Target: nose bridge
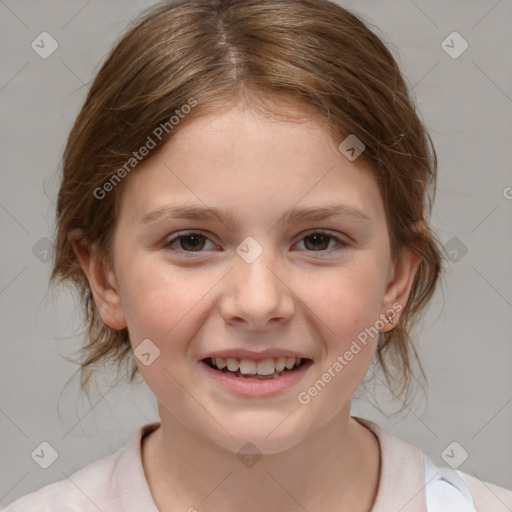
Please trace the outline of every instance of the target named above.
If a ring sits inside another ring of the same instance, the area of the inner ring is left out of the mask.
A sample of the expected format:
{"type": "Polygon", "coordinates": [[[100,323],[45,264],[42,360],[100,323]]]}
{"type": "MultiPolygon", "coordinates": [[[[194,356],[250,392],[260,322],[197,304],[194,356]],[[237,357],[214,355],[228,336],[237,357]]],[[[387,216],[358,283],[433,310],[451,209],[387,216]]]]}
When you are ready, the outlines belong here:
{"type": "Polygon", "coordinates": [[[235,317],[245,319],[248,323],[257,325],[266,323],[269,319],[287,317],[292,313],[293,307],[291,293],[289,289],[285,284],[281,275],[283,266],[279,264],[279,258],[275,256],[274,250],[265,242],[260,243],[254,238],[249,236],[236,248],[237,256],[234,262],[234,267],[228,276],[228,285],[225,291],[223,314],[227,320],[235,317]]]}
{"type": "MultiPolygon", "coordinates": [[[[237,247],[236,251],[239,257],[236,263],[235,271],[238,277],[237,284],[237,292],[243,292],[245,287],[249,293],[259,293],[267,295],[265,299],[269,300],[279,292],[280,287],[277,282],[276,269],[273,273],[270,269],[278,267],[274,250],[271,248],[268,236],[263,242],[260,236],[261,243],[257,241],[254,237],[249,236],[237,247]]],[[[256,295],[255,300],[259,299],[256,295]]]]}

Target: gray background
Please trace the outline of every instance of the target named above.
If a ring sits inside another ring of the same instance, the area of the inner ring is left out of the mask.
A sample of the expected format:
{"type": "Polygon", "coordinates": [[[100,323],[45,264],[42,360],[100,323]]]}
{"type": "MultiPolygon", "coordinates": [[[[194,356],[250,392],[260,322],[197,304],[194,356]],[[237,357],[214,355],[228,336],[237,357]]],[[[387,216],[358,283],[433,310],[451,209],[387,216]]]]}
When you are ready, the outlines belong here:
{"type": "MultiPolygon", "coordinates": [[[[461,460],[465,450],[469,456],[458,469],[512,489],[512,267],[512,181],[510,147],[512,132],[511,1],[350,0],[339,3],[360,13],[365,20],[378,26],[385,40],[390,43],[414,92],[421,114],[434,140],[439,158],[439,186],[432,221],[452,258],[443,286],[439,289],[416,337],[430,386],[404,414],[390,415],[391,408],[380,411],[364,400],[355,401],[353,414],[374,420],[384,428],[426,451],[435,461],[442,462],[442,453],[454,441],[460,444],[449,454],[461,460]],[[453,30],[459,32],[470,47],[455,60],[440,45],[453,30]]],[[[63,359],[78,348],[79,313],[69,292],[64,289],[54,297],[48,294],[48,240],[51,236],[58,181],[57,174],[66,136],[105,54],[132,17],[156,2],[130,0],[0,1],[0,46],[2,54],[0,74],[1,148],[0,228],[2,239],[0,290],[1,331],[0,388],[0,507],[29,492],[57,480],[122,447],[140,425],[158,420],[155,400],[143,383],[137,387],[117,386],[89,402],[79,395],[75,366],[63,359]],[[51,444],[59,456],[48,469],[41,469],[30,456],[43,440],[51,444]],[[60,47],[44,60],[30,46],[42,31],[49,31],[60,47]]]]}

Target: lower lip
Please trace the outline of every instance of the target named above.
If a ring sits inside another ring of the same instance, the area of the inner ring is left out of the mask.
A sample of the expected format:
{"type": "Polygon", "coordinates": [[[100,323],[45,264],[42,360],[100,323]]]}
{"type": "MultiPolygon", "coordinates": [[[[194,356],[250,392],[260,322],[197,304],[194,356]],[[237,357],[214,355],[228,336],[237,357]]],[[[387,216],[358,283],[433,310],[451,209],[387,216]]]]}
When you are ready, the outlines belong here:
{"type": "Polygon", "coordinates": [[[296,369],[286,373],[279,377],[266,380],[245,378],[241,377],[235,377],[214,369],[209,366],[204,362],[200,360],[200,366],[206,371],[208,375],[227,390],[239,395],[248,396],[269,396],[277,394],[289,388],[298,383],[298,382],[312,365],[311,360],[296,369]]]}

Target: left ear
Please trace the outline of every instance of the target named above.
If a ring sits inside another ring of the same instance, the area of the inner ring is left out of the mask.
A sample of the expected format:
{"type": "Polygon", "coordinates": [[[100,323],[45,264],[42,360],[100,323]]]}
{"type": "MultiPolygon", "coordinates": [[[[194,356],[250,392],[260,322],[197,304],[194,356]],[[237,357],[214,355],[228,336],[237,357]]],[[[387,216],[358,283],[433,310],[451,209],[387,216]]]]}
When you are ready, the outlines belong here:
{"type": "Polygon", "coordinates": [[[110,267],[99,249],[97,243],[89,243],[85,238],[81,229],[74,229],[67,235],[80,264],[83,272],[87,278],[93,298],[101,318],[106,325],[112,329],[119,330],[126,328],[127,324],[122,305],[113,270],[110,267]]]}
{"type": "MultiPolygon", "coordinates": [[[[396,263],[391,265],[385,292],[382,303],[381,309],[383,316],[388,312],[395,312],[390,324],[386,319],[385,326],[380,332],[386,332],[393,329],[399,321],[400,313],[405,307],[408,301],[414,280],[420,261],[420,257],[409,250],[403,249],[396,263]],[[401,307],[398,310],[398,303],[401,307]]],[[[424,222],[420,221],[414,225],[413,230],[419,233],[423,232],[425,228],[424,222]]],[[[417,243],[421,243],[420,238],[417,243]]]]}

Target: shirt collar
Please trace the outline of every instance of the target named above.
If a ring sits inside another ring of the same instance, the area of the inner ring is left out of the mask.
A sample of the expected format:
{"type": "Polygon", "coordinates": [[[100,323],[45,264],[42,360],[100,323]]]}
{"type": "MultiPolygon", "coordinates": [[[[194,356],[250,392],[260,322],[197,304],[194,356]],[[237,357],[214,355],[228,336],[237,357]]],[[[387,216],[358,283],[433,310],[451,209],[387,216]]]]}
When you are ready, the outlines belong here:
{"type": "Polygon", "coordinates": [[[379,441],[381,461],[379,483],[376,499],[371,512],[389,512],[390,510],[404,512],[426,512],[425,475],[423,460],[423,452],[418,448],[400,439],[384,430],[372,421],[356,417],[352,418],[371,430],[379,441]]]}
{"type": "MultiPolygon", "coordinates": [[[[394,436],[381,428],[372,421],[357,417],[353,418],[374,433],[379,443],[380,451],[380,472],[377,496],[371,512],[387,512],[391,510],[403,512],[426,512],[425,477],[423,462],[423,453],[416,447],[394,436]]],[[[142,438],[160,427],[160,421],[142,426],[130,440],[126,448],[122,453],[116,470],[115,481],[120,509],[126,512],[159,512],[151,494],[142,463],[142,438]]]]}

